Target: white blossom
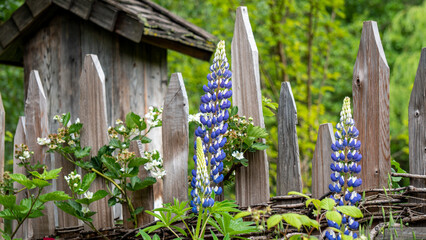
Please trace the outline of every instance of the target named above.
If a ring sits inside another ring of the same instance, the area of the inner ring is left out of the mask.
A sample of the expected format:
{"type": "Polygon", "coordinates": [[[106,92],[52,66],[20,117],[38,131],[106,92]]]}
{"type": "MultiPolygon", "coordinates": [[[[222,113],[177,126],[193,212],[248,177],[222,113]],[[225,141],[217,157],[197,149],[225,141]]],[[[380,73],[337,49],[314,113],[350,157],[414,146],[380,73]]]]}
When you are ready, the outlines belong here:
{"type": "Polygon", "coordinates": [[[91,199],[93,198],[93,192],[87,191],[88,192],[84,193],[84,198],[91,199]]]}
{"type": "Polygon", "coordinates": [[[47,145],[52,141],[48,138],[39,138],[38,136],[37,141],[37,143],[40,145],[47,145]]]}
{"type": "Polygon", "coordinates": [[[232,154],[233,157],[239,160],[245,159],[244,158],[243,152],[236,151],[235,150],[232,154]]]}

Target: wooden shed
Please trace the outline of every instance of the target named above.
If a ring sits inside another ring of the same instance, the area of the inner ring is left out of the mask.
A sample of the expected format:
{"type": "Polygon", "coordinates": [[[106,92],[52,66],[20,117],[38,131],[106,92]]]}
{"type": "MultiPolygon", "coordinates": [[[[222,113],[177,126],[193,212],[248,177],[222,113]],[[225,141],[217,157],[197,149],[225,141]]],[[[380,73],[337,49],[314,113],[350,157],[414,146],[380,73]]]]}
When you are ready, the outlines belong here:
{"type": "MultiPolygon", "coordinates": [[[[112,126],[116,119],[124,119],[126,114],[131,111],[141,114],[148,112],[149,106],[162,106],[168,81],[167,64],[167,49],[173,50],[203,60],[209,60],[215,48],[215,36],[192,24],[149,0],[26,0],[24,4],[13,13],[10,19],[0,25],[0,63],[24,67],[25,96],[29,95],[29,81],[32,70],[38,70],[43,90],[47,100],[47,115],[49,119],[48,127],[52,133],[59,126],[51,118],[57,114],[70,112],[73,121],[79,116],[80,85],[79,80],[83,67],[83,62],[87,54],[97,55],[105,77],[105,94],[107,109],[107,123],[112,126]]],[[[34,237],[39,237],[51,234],[55,227],[76,226],[78,222],[60,213],[53,224],[44,224],[47,229],[34,229],[34,237]]],[[[161,128],[149,133],[153,141],[150,147],[162,150],[161,128]]],[[[63,167],[63,172],[70,171],[75,167],[55,156],[55,167],[63,167]]],[[[102,227],[112,226],[110,221],[102,227]]],[[[61,189],[59,179],[56,188],[61,189]]]]}

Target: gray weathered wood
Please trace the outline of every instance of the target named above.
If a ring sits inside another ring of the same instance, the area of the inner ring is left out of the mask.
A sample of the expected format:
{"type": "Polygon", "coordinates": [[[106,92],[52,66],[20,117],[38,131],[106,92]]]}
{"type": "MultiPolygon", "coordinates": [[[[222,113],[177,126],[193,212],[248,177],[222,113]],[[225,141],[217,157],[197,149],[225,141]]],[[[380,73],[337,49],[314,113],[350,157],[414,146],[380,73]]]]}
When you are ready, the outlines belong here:
{"type": "MultiPolygon", "coordinates": [[[[417,174],[426,175],[426,48],[423,48],[421,54],[416,76],[410,98],[409,107],[409,159],[410,173],[417,174]]],[[[419,179],[411,179],[411,184],[416,187],[426,187],[426,181],[419,179]]],[[[426,212],[426,208],[422,208],[422,212],[426,212]]],[[[424,198],[425,194],[417,196],[424,198]]]]}
{"type": "MultiPolygon", "coordinates": [[[[37,137],[47,137],[49,133],[48,120],[48,110],[47,101],[39,75],[38,71],[33,70],[30,74],[27,97],[25,103],[25,118],[26,140],[29,149],[34,152],[34,154],[30,161],[33,165],[39,162],[46,165],[50,169],[52,168],[50,160],[50,154],[47,153],[47,149],[37,143],[37,137]]],[[[55,229],[54,210],[54,205],[52,201],[45,204],[46,207],[43,211],[44,215],[36,220],[31,221],[34,231],[34,238],[41,238],[53,234],[55,229]]],[[[43,193],[51,192],[53,190],[52,186],[48,186],[43,191],[43,193]]]]}
{"type": "Polygon", "coordinates": [[[24,4],[19,8],[12,14],[12,18],[14,21],[19,30],[21,31],[28,27],[33,19],[32,13],[31,12],[27,4],[24,4]]]}
{"type": "Polygon", "coordinates": [[[278,125],[278,149],[277,172],[277,196],[287,195],[288,191],[295,191],[302,192],[302,184],[299,154],[299,150],[296,126],[297,122],[297,110],[290,84],[289,82],[282,82],[281,87],[277,119],[278,125]]]}
{"type": "Polygon", "coordinates": [[[332,173],[330,167],[331,162],[332,164],[331,155],[333,152],[331,148],[331,144],[335,142],[335,139],[333,131],[333,127],[331,123],[327,123],[319,125],[318,135],[312,162],[312,194],[313,198],[319,198],[329,191],[328,187],[331,182],[330,176],[332,173]]]}
{"type": "Polygon", "coordinates": [[[360,175],[363,182],[360,190],[382,187],[387,185],[388,174],[391,170],[390,157],[389,114],[389,69],[381,42],[378,30],[377,23],[373,21],[368,21],[363,23],[363,28],[356,62],[354,67],[353,76],[354,119],[356,126],[360,132],[359,139],[362,145],[360,151],[364,158],[360,162],[363,170],[360,175]]]}
{"type": "MultiPolygon", "coordinates": [[[[3,182],[3,178],[5,163],[4,147],[5,127],[5,113],[1,95],[0,93],[0,182],[3,182]]],[[[1,218],[0,221],[0,229],[4,230],[4,219],[1,218]]],[[[3,206],[1,206],[0,209],[1,212],[3,210],[3,206]]]]}
{"type": "Polygon", "coordinates": [[[123,36],[137,43],[140,42],[143,33],[144,27],[142,23],[135,18],[126,13],[120,12],[119,11],[115,27],[115,32],[122,36],[123,36]]]}
{"type": "Polygon", "coordinates": [[[51,0],[26,0],[26,4],[27,4],[31,11],[33,16],[35,17],[39,15],[40,14],[51,5],[51,0]]]}
{"type": "MultiPolygon", "coordinates": [[[[259,68],[258,53],[251,27],[246,7],[239,7],[236,12],[236,17],[231,50],[232,54],[233,90],[233,105],[239,107],[239,115],[253,118],[253,123],[264,128],[264,122],[262,108],[259,68]]],[[[266,151],[258,151],[254,153],[250,153],[246,156],[249,161],[249,167],[240,167],[236,172],[236,197],[237,203],[243,206],[269,201],[269,183],[268,164],[266,151]]]]}
{"type": "Polygon", "coordinates": [[[68,10],[70,7],[73,1],[74,0],[53,0],[53,4],[54,3],[59,6],[63,8],[68,10]]]}
{"type": "Polygon", "coordinates": [[[100,1],[97,1],[93,4],[91,13],[89,19],[93,22],[102,27],[110,31],[113,31],[117,17],[117,9],[116,9],[109,5],[100,1]]]}
{"type": "MultiPolygon", "coordinates": [[[[148,187],[138,191],[133,192],[129,191],[129,197],[132,201],[134,208],[143,207],[145,211],[137,215],[138,228],[152,222],[155,218],[153,216],[146,213],[145,210],[150,210],[154,209],[154,190],[152,185],[148,187]]],[[[129,151],[135,153],[135,157],[142,157],[143,147],[140,142],[133,141],[130,146],[129,151]]],[[[131,217],[130,216],[129,212],[126,205],[123,205],[123,216],[124,226],[127,228],[134,228],[134,224],[126,220],[131,217]]],[[[139,170],[139,178],[143,179],[149,176],[148,172],[147,172],[142,165],[139,170]]]]}
{"type": "Polygon", "coordinates": [[[162,133],[163,145],[163,165],[167,173],[163,180],[163,197],[164,203],[172,202],[175,197],[181,201],[186,201],[188,197],[188,179],[187,175],[188,169],[188,146],[189,142],[188,117],[189,112],[187,95],[181,73],[173,73],[171,77],[166,96],[164,101],[162,133]]]}
{"type": "MultiPolygon", "coordinates": [[[[105,88],[105,77],[97,56],[95,55],[87,54],[84,60],[83,67],[80,79],[80,109],[79,114],[83,127],[81,131],[81,146],[92,146],[91,156],[96,155],[98,150],[104,145],[108,144],[108,135],[107,114],[105,88]]],[[[111,209],[108,205],[106,198],[91,204],[90,209],[98,213],[93,216],[93,224],[98,228],[113,227],[113,217],[111,209]]],[[[105,188],[108,182],[99,177],[91,184],[90,191],[95,192],[105,188]]]]}
{"type": "Polygon", "coordinates": [[[71,5],[70,10],[70,11],[84,19],[88,19],[90,15],[94,1],[95,0],[74,0],[71,5]]]}
{"type": "Polygon", "coordinates": [[[14,40],[14,39],[18,37],[19,33],[19,31],[13,20],[14,19],[9,19],[1,25],[0,32],[0,42],[4,49],[5,48],[14,40]]]}
{"type": "MultiPolygon", "coordinates": [[[[14,153],[18,150],[15,146],[19,146],[22,144],[26,144],[26,134],[25,121],[25,117],[20,117],[18,122],[14,136],[14,153]]],[[[25,239],[29,239],[33,237],[33,229],[29,219],[23,223],[21,227],[16,234],[15,237],[25,239]]],[[[14,157],[13,166],[13,173],[27,174],[23,167],[18,166],[19,160],[14,157]]],[[[23,198],[28,198],[28,191],[22,191],[16,194],[16,200],[18,204],[23,198]]],[[[14,181],[13,186],[16,189],[20,189],[24,188],[24,186],[14,181]]],[[[12,228],[16,229],[17,225],[18,225],[16,221],[13,221],[12,228]]]]}

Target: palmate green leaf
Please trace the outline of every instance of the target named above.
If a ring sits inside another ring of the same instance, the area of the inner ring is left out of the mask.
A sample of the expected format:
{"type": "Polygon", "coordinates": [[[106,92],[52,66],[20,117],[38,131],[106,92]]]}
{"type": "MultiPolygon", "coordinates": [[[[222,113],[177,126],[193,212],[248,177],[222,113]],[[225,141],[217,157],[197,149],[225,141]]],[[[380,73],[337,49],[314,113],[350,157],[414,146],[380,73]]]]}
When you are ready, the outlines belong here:
{"type": "Polygon", "coordinates": [[[235,201],[227,200],[226,200],[219,202],[215,202],[215,203],[211,209],[210,208],[211,213],[225,213],[240,212],[240,211],[237,204],[235,204],[235,201]]]}
{"type": "Polygon", "coordinates": [[[31,180],[32,182],[36,187],[43,188],[52,184],[44,180],[35,178],[36,179],[31,180]]]}
{"type": "Polygon", "coordinates": [[[14,174],[9,174],[10,178],[16,182],[17,182],[21,184],[27,188],[30,189],[32,189],[36,187],[31,180],[28,179],[25,175],[18,173],[14,174]]]}
{"type": "Polygon", "coordinates": [[[342,213],[346,215],[350,216],[354,218],[362,218],[363,216],[363,215],[360,209],[354,206],[337,206],[336,209],[342,213]]]}
{"type": "Polygon", "coordinates": [[[250,147],[256,150],[261,150],[259,151],[263,150],[266,150],[269,146],[263,143],[255,142],[257,143],[255,143],[250,147]]]}
{"type": "Polygon", "coordinates": [[[325,217],[326,215],[326,219],[336,222],[339,226],[340,225],[342,220],[342,215],[336,211],[327,211],[325,217]]]}
{"type": "Polygon", "coordinates": [[[91,149],[91,147],[87,147],[86,145],[86,147],[74,151],[74,154],[76,158],[81,159],[85,157],[89,156],[91,149]]]}
{"type": "Polygon", "coordinates": [[[69,195],[62,191],[56,191],[41,195],[40,194],[39,200],[43,202],[54,201],[61,201],[71,199],[71,198],[69,195]]]}
{"type": "Polygon", "coordinates": [[[283,218],[282,219],[282,215],[278,214],[276,215],[274,215],[268,218],[267,223],[267,225],[268,229],[269,229],[279,224],[283,218]]]}
{"type": "Polygon", "coordinates": [[[321,200],[320,208],[321,206],[321,208],[329,211],[333,210],[333,209],[336,204],[336,203],[333,199],[329,198],[325,198],[321,200]]]}
{"type": "Polygon", "coordinates": [[[247,129],[247,135],[248,137],[261,138],[266,138],[268,135],[267,130],[258,126],[249,125],[247,129]]]}
{"type": "Polygon", "coordinates": [[[252,214],[251,212],[247,211],[242,211],[244,212],[240,212],[233,217],[234,220],[239,218],[243,218],[252,214]]]}
{"type": "Polygon", "coordinates": [[[237,113],[238,115],[238,106],[233,106],[231,109],[230,113],[230,117],[235,116],[237,113]]]}
{"type": "Polygon", "coordinates": [[[289,224],[294,227],[298,229],[299,230],[302,225],[302,223],[299,218],[300,216],[299,214],[291,213],[284,213],[286,214],[282,214],[282,219],[289,224]]]}
{"type": "Polygon", "coordinates": [[[46,180],[57,179],[59,175],[60,171],[61,173],[62,166],[61,168],[53,169],[49,171],[44,170],[43,174],[41,176],[42,179],[46,180]]]}
{"type": "Polygon", "coordinates": [[[0,205],[2,205],[6,208],[12,208],[16,203],[16,196],[14,195],[0,195],[0,205]]]}
{"type": "Polygon", "coordinates": [[[6,209],[2,211],[0,211],[0,218],[2,218],[8,220],[13,220],[17,219],[10,209],[6,209]]]}
{"type": "Polygon", "coordinates": [[[152,240],[150,236],[143,230],[140,229],[138,233],[137,232],[136,237],[141,236],[143,240],[152,240]]]}
{"type": "Polygon", "coordinates": [[[70,134],[74,133],[78,133],[81,129],[83,126],[83,124],[81,123],[76,123],[72,124],[69,128],[69,132],[70,134]]]}

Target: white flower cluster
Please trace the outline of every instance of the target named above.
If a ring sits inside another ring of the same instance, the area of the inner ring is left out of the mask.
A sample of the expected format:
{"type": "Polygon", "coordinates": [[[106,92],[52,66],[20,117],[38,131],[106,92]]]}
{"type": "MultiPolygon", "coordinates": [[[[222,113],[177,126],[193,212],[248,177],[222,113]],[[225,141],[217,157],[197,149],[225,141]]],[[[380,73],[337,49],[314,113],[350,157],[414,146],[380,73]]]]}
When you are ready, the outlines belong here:
{"type": "Polygon", "coordinates": [[[149,152],[145,151],[144,154],[145,158],[147,158],[149,160],[144,166],[145,169],[150,172],[151,176],[155,178],[159,179],[166,175],[166,172],[163,167],[163,160],[157,150],[152,151],[154,152],[149,152]]]}
{"type": "Polygon", "coordinates": [[[188,117],[188,121],[189,123],[194,122],[200,125],[202,124],[200,120],[200,117],[202,113],[200,112],[199,112],[195,114],[190,114],[188,117]]]}
{"type": "Polygon", "coordinates": [[[25,160],[30,158],[31,156],[29,151],[23,151],[22,155],[20,156],[19,157],[20,160],[25,160]]]}
{"type": "Polygon", "coordinates": [[[37,139],[37,143],[40,145],[46,145],[50,144],[51,140],[48,138],[42,138],[38,137],[37,139]]]}
{"type": "MultiPolygon", "coordinates": [[[[151,106],[149,108],[149,111],[144,117],[149,128],[149,126],[150,126],[154,127],[160,125],[161,121],[161,118],[159,117],[164,109],[160,108],[157,109],[151,106]]],[[[143,121],[143,119],[140,120],[143,121]]]]}
{"type": "Polygon", "coordinates": [[[243,152],[235,151],[232,153],[232,156],[238,160],[240,160],[244,159],[244,155],[243,152]]]}
{"type": "Polygon", "coordinates": [[[81,179],[81,175],[76,173],[74,170],[73,172],[71,172],[68,176],[64,176],[64,178],[69,186],[72,188],[77,188],[79,185],[81,179]]]}

